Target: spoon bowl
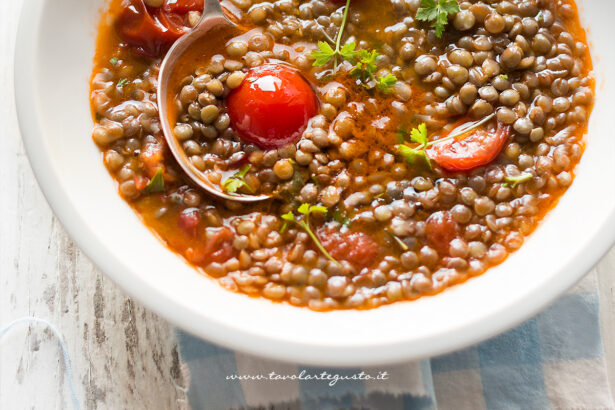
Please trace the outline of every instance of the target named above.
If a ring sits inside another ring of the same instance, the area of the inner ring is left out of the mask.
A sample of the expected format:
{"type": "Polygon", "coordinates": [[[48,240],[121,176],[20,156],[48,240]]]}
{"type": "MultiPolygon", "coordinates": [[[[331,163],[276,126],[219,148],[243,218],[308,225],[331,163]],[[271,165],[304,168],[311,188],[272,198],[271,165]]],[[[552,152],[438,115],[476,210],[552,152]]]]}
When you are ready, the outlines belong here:
{"type": "Polygon", "coordinates": [[[223,192],[219,186],[213,183],[200,171],[192,164],[173,133],[171,122],[169,118],[169,103],[173,101],[169,99],[173,77],[177,64],[188,51],[206,37],[211,35],[215,32],[225,30],[237,30],[238,26],[227,18],[218,0],[205,0],[203,14],[198,24],[188,33],[175,42],[166,55],[161,65],[158,82],[157,95],[161,127],[167,143],[173,155],[182,169],[191,180],[204,190],[212,195],[222,199],[247,203],[263,201],[271,197],[266,195],[252,195],[232,194],[223,192]]]}

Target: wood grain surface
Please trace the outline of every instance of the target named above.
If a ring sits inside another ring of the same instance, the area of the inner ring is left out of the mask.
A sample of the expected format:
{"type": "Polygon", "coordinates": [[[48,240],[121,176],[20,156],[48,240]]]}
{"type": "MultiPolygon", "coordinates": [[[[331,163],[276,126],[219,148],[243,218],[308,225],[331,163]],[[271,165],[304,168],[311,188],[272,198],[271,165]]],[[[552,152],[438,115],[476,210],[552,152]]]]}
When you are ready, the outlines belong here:
{"type": "MultiPolygon", "coordinates": [[[[73,243],[52,213],[35,181],[20,139],[14,105],[13,80],[13,49],[21,0],[0,0],[0,159],[0,325],[19,317],[31,315],[46,319],[55,324],[64,335],[72,363],[77,394],[84,409],[165,409],[188,408],[184,392],[175,386],[183,386],[176,344],[173,337],[172,326],[128,297],[98,270],[73,243]]],[[[49,331],[36,325],[13,330],[0,344],[0,409],[68,409],[72,407],[58,345],[49,331]]]]}
{"type": "MultiPolygon", "coordinates": [[[[129,298],[97,269],[72,242],[50,210],[33,176],[20,139],[14,104],[12,71],[15,36],[22,0],[0,0],[0,177],[0,325],[22,316],[32,315],[47,319],[57,325],[64,336],[72,362],[78,398],[85,409],[183,409],[188,407],[182,386],[187,383],[183,379],[171,325],[129,298]]],[[[10,332],[0,345],[0,409],[71,409],[71,403],[59,349],[50,332],[35,325],[10,332]]],[[[615,249],[597,266],[600,282],[602,315],[601,320],[611,379],[615,379],[615,327],[613,321],[615,306],[614,281],[615,249]]]]}

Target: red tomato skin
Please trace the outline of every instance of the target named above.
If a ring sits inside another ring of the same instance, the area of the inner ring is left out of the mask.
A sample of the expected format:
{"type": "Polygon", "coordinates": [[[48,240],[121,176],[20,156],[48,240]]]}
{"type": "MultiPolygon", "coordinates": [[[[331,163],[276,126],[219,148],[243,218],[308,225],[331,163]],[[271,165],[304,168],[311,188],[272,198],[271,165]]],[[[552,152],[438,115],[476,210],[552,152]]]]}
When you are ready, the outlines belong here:
{"type": "Polygon", "coordinates": [[[356,231],[350,231],[342,232],[326,228],[319,231],[319,238],[323,246],[332,257],[338,261],[345,260],[356,266],[363,267],[370,267],[374,262],[376,257],[379,253],[379,246],[368,234],[356,231]]]}
{"type": "Polygon", "coordinates": [[[319,102],[315,92],[311,86],[301,75],[297,70],[281,65],[269,64],[250,70],[241,85],[230,94],[227,100],[227,107],[231,122],[233,128],[245,142],[252,143],[263,149],[274,149],[282,147],[299,139],[306,128],[309,119],[317,114],[319,102]]]}
{"type": "Polygon", "coordinates": [[[428,156],[439,164],[444,169],[450,172],[465,172],[489,164],[498,156],[510,134],[510,127],[498,122],[497,131],[478,130],[461,140],[454,139],[437,144],[432,145],[428,151],[428,156]]]}
{"type": "Polygon", "coordinates": [[[439,211],[430,215],[426,222],[425,230],[425,234],[429,244],[437,250],[440,255],[447,255],[449,252],[450,242],[459,236],[459,227],[448,211],[439,211]]]}
{"type": "Polygon", "coordinates": [[[165,0],[165,1],[162,7],[166,13],[186,14],[191,11],[197,11],[202,12],[204,8],[204,0],[165,0]]]}
{"type": "Polygon", "coordinates": [[[215,262],[221,263],[227,261],[233,254],[233,246],[232,248],[233,235],[232,231],[227,227],[222,227],[220,228],[208,228],[214,232],[207,240],[201,238],[201,242],[196,246],[192,248],[188,248],[185,252],[186,258],[193,264],[205,267],[210,263],[215,262]]]}
{"type": "Polygon", "coordinates": [[[122,10],[116,22],[116,30],[121,39],[128,44],[137,55],[153,58],[163,55],[174,42],[189,31],[185,16],[190,11],[203,11],[203,0],[166,0],[162,8],[155,8],[146,6],[143,0],[124,0],[122,4],[122,10]]]}
{"type": "Polygon", "coordinates": [[[197,231],[200,221],[200,214],[198,209],[194,208],[190,208],[182,211],[178,218],[178,227],[182,230],[189,236],[196,237],[198,232],[197,231]]]}

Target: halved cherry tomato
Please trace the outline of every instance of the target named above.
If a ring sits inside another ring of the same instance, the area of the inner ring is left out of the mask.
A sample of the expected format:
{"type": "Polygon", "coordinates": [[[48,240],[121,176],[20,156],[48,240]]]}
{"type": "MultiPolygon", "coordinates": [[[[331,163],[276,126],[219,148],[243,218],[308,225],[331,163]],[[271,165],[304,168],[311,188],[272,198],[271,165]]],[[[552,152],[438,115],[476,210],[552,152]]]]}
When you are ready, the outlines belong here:
{"type": "Polygon", "coordinates": [[[368,234],[358,231],[351,231],[341,232],[337,230],[324,228],[318,231],[318,235],[324,248],[329,252],[332,257],[337,260],[345,260],[356,266],[363,267],[368,267],[373,264],[377,255],[379,254],[379,246],[368,234]]]}
{"type": "Polygon", "coordinates": [[[318,100],[315,92],[308,82],[295,70],[287,66],[270,64],[251,69],[242,84],[230,94],[227,100],[227,107],[233,129],[237,132],[244,141],[255,144],[264,149],[280,148],[299,139],[306,128],[309,119],[318,113],[318,100]]]}
{"type": "Polygon", "coordinates": [[[504,145],[510,134],[510,127],[499,123],[496,130],[482,129],[476,130],[462,139],[453,139],[432,145],[428,150],[428,156],[446,170],[451,172],[466,171],[488,164],[496,158],[504,145]]]}
{"type": "Polygon", "coordinates": [[[146,6],[143,0],[124,0],[122,4],[122,10],[116,23],[116,29],[121,39],[127,43],[136,54],[148,57],[160,57],[179,38],[190,30],[186,15],[190,11],[203,11],[203,0],[166,0],[162,7],[158,8],[146,6]]]}

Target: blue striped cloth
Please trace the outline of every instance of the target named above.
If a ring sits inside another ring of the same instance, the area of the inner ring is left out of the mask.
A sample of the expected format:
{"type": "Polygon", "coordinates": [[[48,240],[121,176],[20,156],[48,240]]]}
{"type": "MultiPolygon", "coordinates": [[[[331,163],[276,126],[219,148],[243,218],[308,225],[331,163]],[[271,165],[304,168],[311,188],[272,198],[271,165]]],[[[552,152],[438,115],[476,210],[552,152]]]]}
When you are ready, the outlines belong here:
{"type": "Polygon", "coordinates": [[[573,290],[559,299],[549,308],[534,318],[501,335],[472,347],[434,359],[377,368],[357,369],[315,368],[267,360],[246,355],[210,344],[178,330],[179,345],[184,368],[189,380],[188,396],[192,409],[222,410],[256,407],[309,410],[348,409],[461,409],[614,409],[608,382],[599,324],[599,303],[595,275],[590,275],[573,290]],[[256,375],[269,375],[272,371],[279,375],[323,375],[355,376],[362,372],[375,377],[386,370],[387,380],[341,380],[333,384],[325,380],[256,380],[256,375]],[[252,379],[234,380],[235,375],[252,376],[252,379]]]}

